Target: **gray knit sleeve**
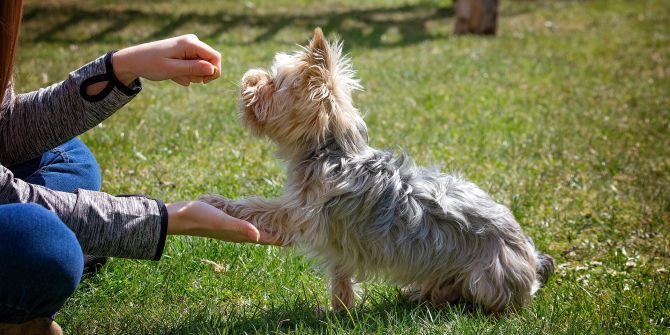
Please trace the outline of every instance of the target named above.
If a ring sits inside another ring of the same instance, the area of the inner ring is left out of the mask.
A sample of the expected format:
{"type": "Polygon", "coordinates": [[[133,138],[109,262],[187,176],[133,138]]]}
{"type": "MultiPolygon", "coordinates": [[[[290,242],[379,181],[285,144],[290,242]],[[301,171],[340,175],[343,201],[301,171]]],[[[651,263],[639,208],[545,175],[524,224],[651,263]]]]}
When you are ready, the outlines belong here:
{"type": "Polygon", "coordinates": [[[163,252],[167,231],[167,209],[160,200],[139,196],[116,197],[108,194],[78,189],[74,193],[60,192],[28,183],[14,177],[11,171],[4,166],[30,159],[66,141],[96,125],[127,103],[140,90],[139,81],[131,89],[122,85],[113,75],[110,53],[71,73],[65,81],[32,93],[6,96],[0,109],[0,177],[0,205],[14,203],[36,203],[56,213],[61,219],[76,235],[85,254],[141,259],[159,259],[163,252]],[[90,96],[85,93],[86,85],[103,81],[109,82],[106,87],[99,95],[90,96]]]}
{"type": "Polygon", "coordinates": [[[84,253],[96,255],[140,259],[157,259],[161,257],[165,242],[167,230],[167,210],[161,201],[141,196],[116,197],[104,193],[79,189],[73,193],[55,191],[38,185],[30,184],[15,178],[10,170],[0,165],[0,205],[12,203],[36,203],[56,213],[61,219],[77,236],[84,253]]]}
{"type": "Polygon", "coordinates": [[[0,112],[0,164],[7,166],[31,159],[65,142],[95,126],[107,118],[133,98],[142,89],[138,79],[130,88],[122,85],[114,75],[112,67],[112,54],[111,52],[70,73],[66,80],[33,92],[15,95],[10,90],[4,100],[0,112]],[[107,86],[98,94],[93,96],[86,94],[86,86],[106,80],[107,86]]]}

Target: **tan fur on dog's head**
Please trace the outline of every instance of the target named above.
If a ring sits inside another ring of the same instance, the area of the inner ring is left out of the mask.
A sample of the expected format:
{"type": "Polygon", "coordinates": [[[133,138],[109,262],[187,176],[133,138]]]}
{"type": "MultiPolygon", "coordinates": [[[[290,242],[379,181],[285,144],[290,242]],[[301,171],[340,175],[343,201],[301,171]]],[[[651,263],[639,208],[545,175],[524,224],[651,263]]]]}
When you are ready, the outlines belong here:
{"type": "Polygon", "coordinates": [[[241,106],[243,123],[257,136],[266,136],[278,144],[280,155],[286,159],[294,158],[319,145],[329,138],[335,138],[344,150],[354,152],[367,143],[367,131],[365,125],[356,108],[352,105],[351,94],[353,90],[361,89],[359,82],[355,77],[350,60],[342,56],[342,44],[338,42],[330,43],[326,40],[320,28],[316,28],[309,46],[293,54],[278,53],[270,72],[258,69],[249,70],[243,77],[241,83],[241,106]]]}

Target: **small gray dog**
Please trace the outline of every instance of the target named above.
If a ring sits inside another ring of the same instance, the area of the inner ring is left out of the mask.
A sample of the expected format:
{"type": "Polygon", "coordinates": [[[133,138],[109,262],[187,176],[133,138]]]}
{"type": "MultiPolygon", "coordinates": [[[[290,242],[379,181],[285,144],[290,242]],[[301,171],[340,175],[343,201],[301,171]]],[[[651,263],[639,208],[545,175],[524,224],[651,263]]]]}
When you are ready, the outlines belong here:
{"type": "Polygon", "coordinates": [[[488,312],[501,313],[525,306],[553,271],[553,258],[535,250],[532,240],[523,232],[508,208],[495,202],[482,189],[460,177],[416,167],[409,157],[375,149],[368,145],[367,126],[352,102],[351,91],[361,88],[348,59],[342,56],[342,44],[326,42],[321,30],[317,28],[308,47],[293,54],[277,53],[271,73],[261,70],[249,70],[241,81],[241,114],[245,126],[258,136],[266,136],[277,144],[279,157],[288,161],[288,178],[284,194],[275,200],[256,197],[233,200],[214,195],[203,196],[202,200],[258,227],[276,233],[286,244],[296,242],[304,245],[327,270],[331,279],[332,307],[335,311],[350,310],[356,301],[352,280],[383,279],[402,286],[413,300],[440,305],[462,299],[482,305],[488,312]]]}

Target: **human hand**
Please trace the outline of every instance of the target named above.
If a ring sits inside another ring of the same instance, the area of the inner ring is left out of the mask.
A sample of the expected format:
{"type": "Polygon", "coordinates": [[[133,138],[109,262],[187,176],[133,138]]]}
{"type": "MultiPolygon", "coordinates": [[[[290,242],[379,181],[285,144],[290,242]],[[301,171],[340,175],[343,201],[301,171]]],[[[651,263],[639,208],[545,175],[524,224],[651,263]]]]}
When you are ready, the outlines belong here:
{"type": "Polygon", "coordinates": [[[266,244],[282,245],[282,241],[277,241],[274,236],[264,231],[260,231],[249,222],[235,218],[216,208],[201,201],[183,201],[166,205],[168,213],[168,234],[175,235],[186,235],[206,237],[232,242],[248,242],[260,244],[266,244]]]}
{"type": "Polygon", "coordinates": [[[124,84],[128,86],[136,79],[140,77],[155,81],[159,81],[171,79],[181,85],[187,86],[191,83],[207,83],[219,77],[221,73],[221,54],[199,39],[196,35],[190,34],[142,44],[122,49],[114,53],[112,60],[115,76],[124,84]]]}

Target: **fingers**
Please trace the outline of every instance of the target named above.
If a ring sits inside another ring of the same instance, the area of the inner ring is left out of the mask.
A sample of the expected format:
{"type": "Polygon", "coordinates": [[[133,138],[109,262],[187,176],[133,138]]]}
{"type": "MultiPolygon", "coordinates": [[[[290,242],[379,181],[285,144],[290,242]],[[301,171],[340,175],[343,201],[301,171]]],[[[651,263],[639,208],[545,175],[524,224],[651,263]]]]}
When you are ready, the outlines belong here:
{"type": "Polygon", "coordinates": [[[246,232],[250,242],[259,242],[260,238],[260,233],[256,227],[247,222],[246,232]]]}
{"type": "Polygon", "coordinates": [[[207,222],[215,222],[214,226],[207,224],[205,226],[213,227],[210,231],[202,235],[205,236],[232,242],[245,242],[269,245],[283,245],[283,241],[275,235],[259,229],[249,222],[232,216],[225,212],[211,205],[201,201],[196,201],[191,203],[190,209],[195,211],[199,217],[198,221],[207,222]]]}
{"type": "Polygon", "coordinates": [[[219,77],[218,68],[206,61],[202,60],[187,60],[167,59],[167,65],[170,71],[173,76],[172,80],[183,86],[189,86],[190,83],[207,83],[219,77]]]}
{"type": "Polygon", "coordinates": [[[284,241],[277,237],[277,236],[262,230],[260,231],[259,232],[259,240],[255,243],[266,245],[271,245],[282,246],[284,245],[284,241]]]}
{"type": "Polygon", "coordinates": [[[227,226],[230,232],[231,232],[229,241],[236,242],[244,242],[259,243],[261,236],[261,234],[257,228],[247,221],[243,220],[224,214],[225,218],[228,222],[227,226]]]}
{"type": "Polygon", "coordinates": [[[190,34],[163,40],[147,43],[121,50],[115,53],[115,72],[120,79],[127,72],[133,75],[129,80],[139,77],[157,81],[170,79],[183,86],[187,86],[191,83],[207,83],[221,76],[221,54],[205,43],[201,41],[194,34],[190,34]],[[125,71],[129,66],[123,67],[127,63],[131,64],[133,71],[125,71]]]}
{"type": "Polygon", "coordinates": [[[220,72],[220,65],[214,67],[214,71],[213,75],[209,76],[206,76],[203,81],[204,84],[206,84],[213,80],[214,80],[220,77],[221,73],[220,72]]]}
{"type": "Polygon", "coordinates": [[[182,76],[178,77],[172,78],[172,80],[180,85],[185,86],[189,86],[191,82],[189,77],[185,76],[182,76]]]}
{"type": "Polygon", "coordinates": [[[210,63],[213,67],[213,71],[205,76],[202,82],[206,83],[220,77],[221,71],[221,54],[210,46],[198,39],[196,35],[191,34],[178,37],[178,44],[183,50],[181,59],[195,59],[204,60],[210,63]]]}
{"type": "Polygon", "coordinates": [[[247,221],[239,220],[240,226],[240,230],[245,231],[248,239],[244,242],[248,242],[265,245],[276,245],[280,246],[284,243],[274,235],[262,230],[259,231],[257,228],[247,221]]]}
{"type": "Polygon", "coordinates": [[[205,60],[209,62],[214,67],[214,71],[204,79],[204,83],[211,81],[220,77],[221,61],[221,54],[205,43],[196,38],[191,37],[191,44],[193,48],[193,52],[197,58],[205,60]]]}
{"type": "Polygon", "coordinates": [[[202,77],[192,76],[182,76],[178,77],[172,78],[173,81],[183,86],[190,86],[191,83],[206,83],[203,79],[202,77]]]}
{"type": "Polygon", "coordinates": [[[215,67],[207,61],[203,60],[193,60],[171,59],[166,59],[165,64],[167,71],[172,78],[183,77],[188,78],[190,82],[202,82],[206,78],[213,76],[215,72],[215,67]]]}
{"type": "Polygon", "coordinates": [[[247,242],[250,242],[263,245],[272,245],[281,246],[283,245],[283,241],[277,237],[277,236],[262,230],[259,230],[254,226],[248,223],[247,231],[247,235],[249,239],[247,242]]]}

